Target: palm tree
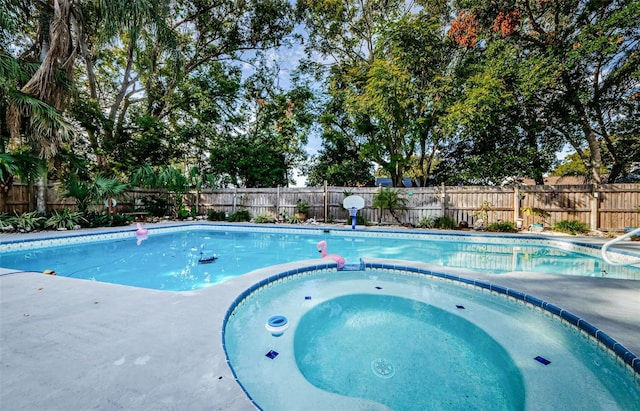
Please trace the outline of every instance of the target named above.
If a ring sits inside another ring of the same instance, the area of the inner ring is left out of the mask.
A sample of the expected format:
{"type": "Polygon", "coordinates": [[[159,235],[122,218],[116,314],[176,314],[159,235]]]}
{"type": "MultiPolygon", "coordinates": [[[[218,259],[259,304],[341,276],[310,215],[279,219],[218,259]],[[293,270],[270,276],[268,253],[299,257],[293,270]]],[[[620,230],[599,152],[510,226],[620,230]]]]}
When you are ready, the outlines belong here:
{"type": "Polygon", "coordinates": [[[393,218],[400,224],[403,224],[399,216],[406,211],[408,200],[405,198],[400,196],[399,192],[389,188],[383,188],[375,194],[373,200],[372,207],[389,211],[393,218]]]}
{"type": "MultiPolygon", "coordinates": [[[[107,178],[100,175],[95,176],[92,180],[82,180],[75,174],[71,174],[65,183],[66,190],[63,195],[65,197],[71,197],[76,199],[76,205],[79,211],[83,213],[88,213],[90,205],[98,204],[113,198],[117,198],[123,194],[127,188],[127,184],[121,182],[116,179],[107,178]]],[[[109,214],[112,212],[112,202],[108,201],[109,214]]]]}
{"type": "MultiPolygon", "coordinates": [[[[154,20],[154,2],[147,0],[113,0],[106,2],[82,2],[70,0],[0,0],[0,34],[14,33],[18,24],[37,23],[39,36],[23,58],[38,64],[36,70],[24,80],[26,71],[21,71],[17,60],[6,51],[5,44],[0,44],[0,91],[6,113],[0,113],[6,119],[5,128],[11,137],[12,145],[16,145],[24,136],[29,140],[24,142],[45,161],[49,161],[56,155],[62,144],[73,137],[73,127],[61,116],[71,94],[76,57],[81,54],[86,64],[89,78],[93,75],[89,50],[89,35],[85,28],[93,23],[84,19],[93,17],[103,22],[104,30],[100,33],[107,39],[123,27],[134,33],[146,21],[154,20]],[[3,78],[8,74],[8,81],[3,78]]],[[[46,173],[38,178],[37,211],[46,212],[46,173]]]]}
{"type": "MultiPolygon", "coordinates": [[[[7,195],[17,177],[30,182],[35,178],[46,174],[45,163],[36,155],[29,151],[28,146],[21,141],[21,117],[28,117],[27,128],[36,131],[45,131],[53,127],[65,133],[71,128],[59,112],[53,107],[34,97],[28,95],[18,90],[18,86],[27,76],[26,63],[10,55],[0,44],[0,212],[6,211],[7,195]]],[[[5,28],[10,26],[5,24],[5,14],[0,13],[0,21],[5,28]]]]}
{"type": "Polygon", "coordinates": [[[174,215],[178,216],[183,207],[183,197],[189,190],[190,186],[189,179],[185,177],[182,171],[171,166],[166,166],[155,169],[147,165],[142,165],[133,174],[131,180],[132,184],[150,188],[158,188],[165,189],[172,193],[171,200],[173,204],[174,215]]]}
{"type": "Polygon", "coordinates": [[[29,73],[33,64],[11,55],[6,48],[8,42],[5,38],[7,34],[12,34],[16,31],[18,10],[33,10],[34,6],[28,2],[17,0],[4,0],[0,20],[2,27],[3,41],[0,45],[0,153],[2,157],[0,168],[2,183],[0,187],[0,207],[6,208],[6,196],[16,176],[29,180],[35,177],[41,186],[38,195],[38,211],[42,212],[46,211],[44,186],[46,174],[42,166],[49,156],[50,148],[59,144],[58,140],[70,136],[72,128],[55,105],[50,104],[40,96],[32,94],[26,86],[29,82],[29,73]]]}

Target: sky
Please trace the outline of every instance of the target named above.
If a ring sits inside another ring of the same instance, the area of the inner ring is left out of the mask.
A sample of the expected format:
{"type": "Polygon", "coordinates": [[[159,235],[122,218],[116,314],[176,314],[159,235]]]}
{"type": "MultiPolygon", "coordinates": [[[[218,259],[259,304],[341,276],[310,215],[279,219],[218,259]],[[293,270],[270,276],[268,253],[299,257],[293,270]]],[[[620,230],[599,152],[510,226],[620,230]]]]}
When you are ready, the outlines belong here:
{"type": "MultiPolygon", "coordinates": [[[[267,57],[267,64],[271,63],[274,66],[279,65],[279,86],[284,90],[289,90],[292,84],[291,77],[300,60],[306,57],[304,49],[300,44],[296,42],[268,52],[267,57]]],[[[322,140],[317,131],[311,133],[308,137],[308,142],[304,148],[308,156],[312,156],[318,153],[322,145],[322,140]]],[[[294,187],[304,187],[306,184],[306,176],[300,176],[300,171],[296,168],[293,173],[295,181],[294,187]]],[[[243,73],[245,78],[255,71],[255,67],[248,63],[244,63],[242,67],[243,73]]],[[[296,33],[304,36],[303,30],[300,26],[295,29],[296,33]]]]}

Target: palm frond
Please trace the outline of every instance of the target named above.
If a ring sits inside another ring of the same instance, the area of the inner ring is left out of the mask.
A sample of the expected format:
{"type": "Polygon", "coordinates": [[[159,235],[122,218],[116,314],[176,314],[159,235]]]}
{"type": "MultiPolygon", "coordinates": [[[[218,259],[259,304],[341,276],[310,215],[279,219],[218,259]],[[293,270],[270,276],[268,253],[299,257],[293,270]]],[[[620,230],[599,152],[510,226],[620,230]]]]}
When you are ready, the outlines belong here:
{"type": "Polygon", "coordinates": [[[94,178],[95,190],[98,198],[103,199],[117,197],[121,195],[127,188],[129,186],[125,183],[122,183],[116,179],[107,178],[103,176],[99,175],[94,178]]]}
{"type": "Polygon", "coordinates": [[[30,153],[0,153],[0,174],[4,177],[8,175],[17,176],[24,180],[28,180],[42,174],[44,169],[44,163],[38,158],[30,153]]]}
{"type": "Polygon", "coordinates": [[[30,129],[27,133],[41,149],[41,154],[43,158],[51,158],[56,154],[57,148],[61,146],[63,142],[69,141],[74,135],[74,128],[63,116],[60,112],[53,107],[38,99],[17,90],[13,90],[7,96],[9,107],[7,118],[7,125],[13,138],[20,134],[21,119],[26,116],[29,120],[30,129]]]}

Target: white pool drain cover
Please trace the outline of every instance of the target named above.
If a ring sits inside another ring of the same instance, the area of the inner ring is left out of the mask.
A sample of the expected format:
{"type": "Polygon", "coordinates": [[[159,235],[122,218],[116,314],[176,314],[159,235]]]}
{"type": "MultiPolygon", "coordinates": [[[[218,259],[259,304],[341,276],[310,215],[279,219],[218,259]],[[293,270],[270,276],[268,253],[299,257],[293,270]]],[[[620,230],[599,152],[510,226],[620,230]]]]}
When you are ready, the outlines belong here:
{"type": "Polygon", "coordinates": [[[392,378],[395,374],[395,368],[393,364],[389,361],[382,358],[372,360],[371,365],[371,369],[375,375],[381,378],[387,379],[392,378]]]}

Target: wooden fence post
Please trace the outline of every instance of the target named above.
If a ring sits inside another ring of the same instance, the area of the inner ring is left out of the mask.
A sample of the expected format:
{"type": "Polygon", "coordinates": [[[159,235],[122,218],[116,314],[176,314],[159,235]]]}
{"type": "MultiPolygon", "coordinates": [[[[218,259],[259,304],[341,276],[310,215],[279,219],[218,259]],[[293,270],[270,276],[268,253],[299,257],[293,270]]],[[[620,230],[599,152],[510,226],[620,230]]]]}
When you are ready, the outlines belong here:
{"type": "Polygon", "coordinates": [[[442,183],[441,186],[441,190],[442,190],[440,195],[441,199],[441,217],[444,217],[446,214],[446,208],[447,210],[446,203],[446,188],[445,183],[442,183]]]}
{"type": "MultiPolygon", "coordinates": [[[[382,221],[382,213],[383,211],[381,207],[378,207],[376,210],[378,214],[378,225],[381,225],[382,221]]],[[[382,191],[382,183],[380,183],[378,187],[378,192],[382,191]]],[[[374,193],[374,197],[375,199],[375,195],[374,193]]]]}
{"type": "Polygon", "coordinates": [[[328,185],[327,180],[324,180],[323,189],[323,222],[327,223],[328,207],[328,185]]]}
{"type": "Polygon", "coordinates": [[[513,207],[514,215],[514,219],[513,221],[517,223],[518,220],[520,215],[520,198],[519,187],[516,185],[514,185],[513,207]]]}
{"type": "Polygon", "coordinates": [[[593,195],[591,201],[591,206],[590,225],[592,230],[599,230],[598,224],[599,218],[599,205],[600,197],[597,184],[593,184],[593,188],[592,191],[593,195]]]}
{"type": "Polygon", "coordinates": [[[237,187],[234,187],[233,198],[232,209],[232,213],[234,213],[236,212],[237,196],[237,187]]]}
{"type": "Polygon", "coordinates": [[[276,193],[275,208],[275,212],[276,220],[278,221],[280,220],[279,216],[280,216],[279,210],[280,198],[280,185],[278,185],[277,188],[276,193]]]}

